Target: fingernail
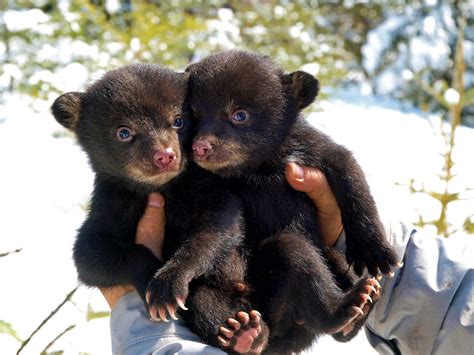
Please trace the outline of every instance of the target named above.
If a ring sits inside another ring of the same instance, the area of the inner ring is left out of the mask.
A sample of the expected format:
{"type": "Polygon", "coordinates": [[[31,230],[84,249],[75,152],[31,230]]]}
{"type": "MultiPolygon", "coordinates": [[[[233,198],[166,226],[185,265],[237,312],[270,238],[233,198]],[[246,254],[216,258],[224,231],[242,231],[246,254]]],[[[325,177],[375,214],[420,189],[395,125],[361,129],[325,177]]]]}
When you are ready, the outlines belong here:
{"type": "Polygon", "coordinates": [[[162,208],[163,206],[163,202],[164,202],[160,195],[156,194],[150,194],[148,200],[148,205],[151,206],[159,208],[162,208]]]}
{"type": "Polygon", "coordinates": [[[295,163],[291,163],[292,167],[292,174],[295,179],[300,180],[304,180],[304,169],[300,166],[295,163]]]}

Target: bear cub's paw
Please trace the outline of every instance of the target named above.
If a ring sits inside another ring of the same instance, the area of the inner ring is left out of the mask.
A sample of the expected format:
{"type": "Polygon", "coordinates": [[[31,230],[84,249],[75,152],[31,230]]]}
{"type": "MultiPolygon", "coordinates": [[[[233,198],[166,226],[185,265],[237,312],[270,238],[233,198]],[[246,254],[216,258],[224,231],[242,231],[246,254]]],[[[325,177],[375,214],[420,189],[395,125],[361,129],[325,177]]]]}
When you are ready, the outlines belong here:
{"type": "Polygon", "coordinates": [[[178,320],[176,314],[179,308],[187,310],[185,303],[188,293],[188,289],[190,280],[184,272],[178,272],[170,268],[164,267],[155,274],[149,283],[146,292],[146,303],[152,320],[169,322],[168,315],[173,319],[178,320]]]}
{"type": "Polygon", "coordinates": [[[353,263],[354,271],[358,276],[362,276],[365,267],[371,275],[376,276],[380,273],[385,274],[389,276],[393,276],[392,267],[400,267],[400,262],[394,250],[388,243],[384,235],[373,236],[371,232],[371,238],[366,240],[366,242],[358,240],[352,240],[349,235],[346,239],[347,248],[346,255],[348,262],[353,263]]]}
{"type": "Polygon", "coordinates": [[[257,354],[261,352],[266,344],[268,333],[266,327],[262,321],[260,313],[255,310],[253,310],[248,313],[241,311],[236,313],[235,318],[227,318],[226,325],[219,328],[219,333],[217,340],[221,347],[233,353],[244,354],[257,354]]]}
{"type": "Polygon", "coordinates": [[[374,303],[379,299],[381,287],[377,280],[371,277],[364,277],[346,294],[342,302],[340,310],[340,316],[338,317],[341,321],[337,328],[329,333],[337,333],[341,332],[344,336],[351,332],[354,328],[355,322],[365,317],[371,309],[374,303]]]}

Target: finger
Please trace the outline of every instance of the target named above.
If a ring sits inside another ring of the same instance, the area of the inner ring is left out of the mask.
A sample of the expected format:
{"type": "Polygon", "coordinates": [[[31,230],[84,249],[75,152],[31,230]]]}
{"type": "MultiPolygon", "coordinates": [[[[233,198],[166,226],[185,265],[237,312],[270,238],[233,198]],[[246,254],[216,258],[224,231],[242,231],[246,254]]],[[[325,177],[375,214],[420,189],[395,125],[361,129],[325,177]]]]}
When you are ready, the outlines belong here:
{"type": "Polygon", "coordinates": [[[286,170],[286,176],[288,181],[293,188],[299,191],[306,192],[316,205],[322,205],[327,208],[330,207],[334,212],[339,210],[336,199],[323,172],[315,168],[303,167],[295,163],[288,163],[286,170]]]}
{"type": "Polygon", "coordinates": [[[162,252],[164,237],[165,220],[164,199],[160,194],[153,193],[149,195],[148,202],[143,215],[138,224],[136,234],[135,243],[143,245],[150,249],[159,259],[162,259],[162,252]]]}
{"type": "Polygon", "coordinates": [[[334,245],[342,231],[343,227],[339,206],[326,177],[323,172],[318,169],[300,166],[295,163],[289,163],[286,168],[286,177],[290,185],[295,189],[306,193],[311,199],[315,205],[318,211],[318,219],[323,239],[326,244],[330,245],[334,245]]]}

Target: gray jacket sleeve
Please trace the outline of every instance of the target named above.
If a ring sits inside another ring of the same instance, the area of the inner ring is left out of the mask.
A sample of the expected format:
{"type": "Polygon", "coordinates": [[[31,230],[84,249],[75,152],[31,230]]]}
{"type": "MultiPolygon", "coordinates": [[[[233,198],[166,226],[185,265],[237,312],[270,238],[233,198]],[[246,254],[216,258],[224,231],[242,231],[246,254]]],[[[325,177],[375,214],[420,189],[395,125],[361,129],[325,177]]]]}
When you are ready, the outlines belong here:
{"type": "Polygon", "coordinates": [[[221,355],[226,354],[218,349],[202,343],[199,337],[190,331],[182,321],[162,322],[154,322],[150,321],[144,307],[143,302],[136,292],[130,292],[121,298],[112,311],[110,320],[110,324],[112,347],[113,354],[125,355],[162,354],[198,354],[221,355]]]}
{"type": "MultiPolygon", "coordinates": [[[[424,235],[403,224],[390,225],[388,236],[391,243],[404,263],[404,267],[396,271],[394,278],[382,280],[382,295],[369,316],[366,325],[366,334],[371,345],[381,354],[444,354],[469,355],[474,354],[474,299],[473,292],[474,274],[473,270],[474,252],[473,240],[466,238],[444,239],[430,235],[424,235]]],[[[132,292],[122,297],[112,312],[111,321],[112,350],[114,354],[225,354],[220,350],[206,345],[181,322],[158,323],[149,321],[141,300],[136,293],[132,292]]],[[[344,235],[337,242],[337,248],[345,249],[344,235]]]]}
{"type": "Polygon", "coordinates": [[[474,244],[471,238],[464,237],[447,239],[421,233],[403,224],[390,225],[389,235],[392,243],[404,263],[404,267],[398,270],[393,279],[383,278],[382,283],[382,295],[368,319],[366,325],[366,334],[371,345],[381,354],[474,354],[474,300],[473,291],[474,273],[473,269],[474,253],[474,244]]]}

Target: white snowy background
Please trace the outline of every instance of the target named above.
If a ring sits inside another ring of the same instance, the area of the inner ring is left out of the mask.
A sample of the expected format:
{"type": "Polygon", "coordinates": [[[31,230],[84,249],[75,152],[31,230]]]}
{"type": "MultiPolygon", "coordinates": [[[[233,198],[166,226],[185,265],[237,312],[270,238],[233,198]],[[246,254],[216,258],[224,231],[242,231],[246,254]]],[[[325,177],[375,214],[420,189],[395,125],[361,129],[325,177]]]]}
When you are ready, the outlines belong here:
{"type": "MultiPolygon", "coordinates": [[[[88,166],[86,157],[71,137],[54,138],[53,133],[63,130],[48,112],[49,103],[43,102],[37,113],[30,108],[31,100],[14,94],[2,108],[5,113],[0,128],[0,165],[1,169],[0,200],[1,231],[0,250],[5,251],[23,248],[20,253],[0,259],[1,291],[0,314],[2,319],[12,323],[21,337],[26,338],[76,285],[76,274],[71,258],[71,250],[77,228],[85,216],[83,205],[87,203],[91,189],[93,176],[88,166]]],[[[322,111],[310,114],[308,118],[315,126],[323,130],[353,151],[367,174],[373,192],[384,215],[407,221],[417,221],[417,206],[425,215],[434,217],[439,209],[430,199],[411,195],[406,187],[396,185],[405,183],[411,178],[417,178],[427,184],[435,184],[442,165],[439,154],[443,148],[442,140],[434,135],[429,118],[415,109],[402,108],[397,102],[371,96],[365,96],[353,88],[348,92],[341,90],[320,104],[322,111]]],[[[37,354],[52,339],[71,324],[78,324],[75,329],[58,341],[53,349],[64,349],[66,354],[85,352],[96,354],[110,354],[110,341],[108,331],[108,318],[86,321],[85,311],[90,302],[95,311],[107,310],[107,306],[97,291],[80,288],[73,301],[61,309],[24,350],[23,354],[37,354]]],[[[456,159],[458,176],[455,188],[472,187],[474,172],[472,168],[472,153],[474,149],[474,130],[462,127],[457,133],[456,159]]],[[[372,350],[361,333],[354,341],[346,344],[336,343],[329,337],[322,338],[313,350],[325,353],[331,351],[350,351],[355,354],[371,354],[372,350]]],[[[474,209],[472,199],[455,203],[448,219],[454,222],[474,209]]],[[[6,335],[0,335],[1,354],[13,354],[18,348],[18,342],[6,335]]],[[[461,233],[451,238],[469,238],[461,233]]]]}
{"type": "MultiPolygon", "coordinates": [[[[70,255],[76,232],[84,218],[93,179],[86,157],[71,137],[55,121],[48,110],[55,96],[42,101],[14,92],[3,96],[0,105],[0,253],[22,248],[21,252],[0,258],[0,319],[11,324],[20,338],[26,339],[77,284],[76,272],[70,255]]],[[[405,184],[414,179],[435,190],[443,189],[437,176],[442,170],[444,142],[437,132],[441,121],[439,116],[428,114],[406,104],[374,94],[367,82],[357,86],[334,89],[324,88],[330,97],[319,102],[308,116],[310,122],[353,151],[365,171],[383,216],[415,223],[420,212],[427,220],[437,217],[440,206],[428,196],[411,194],[405,184]]],[[[107,317],[87,321],[87,312],[90,306],[93,312],[109,311],[106,303],[97,291],[81,287],[72,298],[32,339],[21,354],[38,354],[62,331],[72,324],[76,327],[58,340],[48,351],[63,350],[65,354],[110,354],[110,341],[107,317]]],[[[462,195],[462,200],[451,203],[447,219],[455,225],[461,226],[465,217],[473,213],[474,170],[472,160],[474,149],[474,129],[461,127],[457,131],[454,155],[456,177],[450,186],[453,191],[471,190],[462,195]]],[[[45,70],[28,79],[32,83],[40,78],[65,91],[82,89],[97,73],[91,73],[81,64],[67,57],[63,68],[55,72],[45,70]]],[[[335,343],[331,337],[322,337],[309,353],[332,353],[349,351],[353,354],[371,354],[376,352],[368,345],[363,332],[348,344],[335,343]]],[[[368,72],[377,65],[373,60],[383,50],[384,38],[390,30],[408,20],[391,17],[371,34],[364,50],[366,55],[365,64],[368,72]]],[[[433,61],[446,60],[446,47],[441,33],[439,42],[423,39],[413,40],[410,45],[421,48],[418,57],[410,56],[414,66],[425,64],[424,58],[428,55],[433,61]]],[[[34,28],[41,30],[42,13],[26,14],[11,10],[5,18],[13,31],[16,25],[23,29],[34,28]]],[[[101,61],[100,56],[84,43],[75,42],[74,46],[68,43],[46,48],[39,55],[49,56],[54,55],[71,56],[74,52],[91,51],[91,57],[101,61]]],[[[409,77],[411,73],[394,64],[372,87],[383,93],[394,89],[400,75],[409,77]]],[[[216,30],[215,41],[228,41],[228,37],[237,35],[226,12],[212,24],[216,30]]],[[[12,337],[0,332],[0,354],[15,354],[21,344],[12,337]]],[[[21,78],[22,74],[14,64],[8,64],[0,77],[0,85],[7,86],[11,78],[21,78]]],[[[433,17],[424,24],[426,31],[434,31],[431,23],[439,18],[433,17]]],[[[457,238],[473,238],[459,231],[450,238],[457,238]]],[[[472,44],[465,57],[474,56],[472,44]]],[[[434,235],[435,230],[425,231],[434,235]]],[[[316,68],[310,65],[307,70],[316,68]]]]}

